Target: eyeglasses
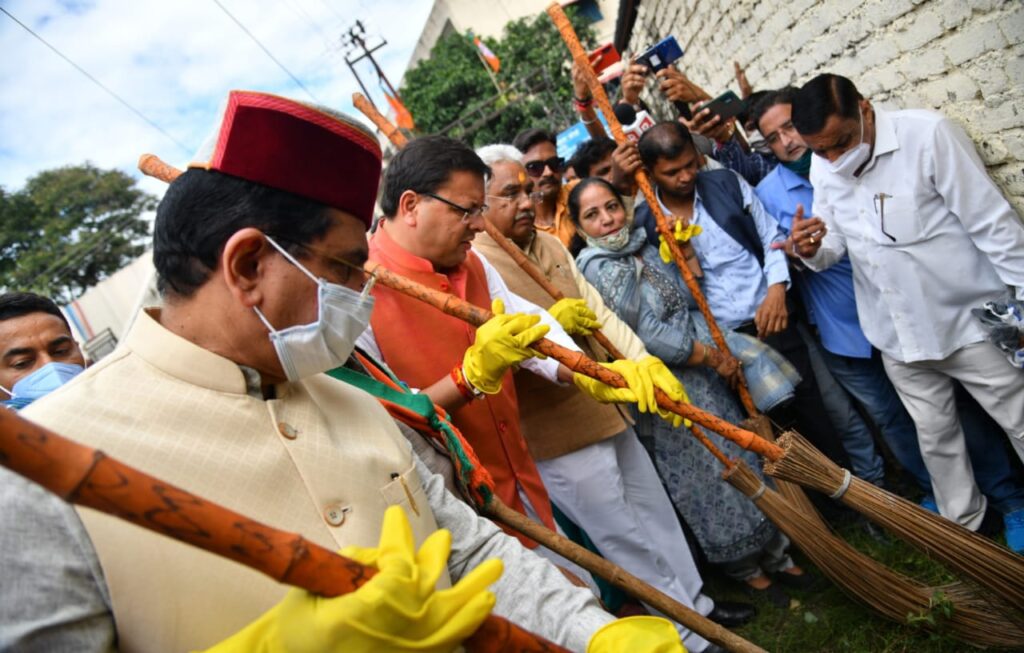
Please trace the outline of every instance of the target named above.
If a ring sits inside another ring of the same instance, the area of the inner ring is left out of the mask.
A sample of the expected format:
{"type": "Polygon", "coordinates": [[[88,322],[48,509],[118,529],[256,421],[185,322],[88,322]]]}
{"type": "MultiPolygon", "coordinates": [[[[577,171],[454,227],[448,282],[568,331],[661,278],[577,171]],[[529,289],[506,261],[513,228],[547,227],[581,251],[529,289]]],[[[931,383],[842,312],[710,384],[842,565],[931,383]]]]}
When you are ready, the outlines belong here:
{"type": "Polygon", "coordinates": [[[766,142],[770,145],[774,145],[779,139],[780,133],[784,132],[791,135],[797,132],[791,121],[788,121],[780,126],[777,130],[772,132],[764,137],[766,142]]]}
{"type": "Polygon", "coordinates": [[[487,197],[502,201],[501,208],[506,208],[511,204],[519,202],[521,198],[525,197],[529,199],[531,203],[536,204],[540,203],[543,199],[545,193],[538,191],[528,192],[524,190],[520,190],[514,194],[492,195],[487,195],[487,197]]]}
{"type": "MultiPolygon", "coordinates": [[[[375,275],[357,264],[339,257],[330,254],[323,250],[307,244],[298,243],[289,239],[277,238],[282,242],[297,247],[326,260],[332,265],[335,278],[331,282],[346,286],[358,285],[358,289],[365,295],[369,292],[376,280],[375,275]],[[352,284],[354,274],[359,280],[358,284],[352,284]]],[[[267,235],[268,240],[272,239],[267,235]]],[[[290,258],[292,256],[285,254],[290,258]]]]}
{"type": "Polygon", "coordinates": [[[896,238],[885,230],[884,217],[884,209],[885,199],[893,197],[885,193],[878,193],[873,197],[873,201],[876,214],[879,216],[880,222],[880,229],[883,234],[893,242],[896,242],[896,238]]]}
{"type": "Polygon", "coordinates": [[[483,204],[479,207],[473,209],[464,207],[452,201],[430,192],[419,193],[448,205],[457,211],[462,213],[461,222],[467,225],[471,219],[477,218],[481,218],[489,208],[487,204],[483,204]]]}
{"type": "Polygon", "coordinates": [[[524,164],[526,170],[529,175],[534,178],[541,177],[545,168],[550,168],[553,173],[560,174],[565,171],[565,159],[561,157],[556,156],[545,160],[532,161],[524,164]]]}

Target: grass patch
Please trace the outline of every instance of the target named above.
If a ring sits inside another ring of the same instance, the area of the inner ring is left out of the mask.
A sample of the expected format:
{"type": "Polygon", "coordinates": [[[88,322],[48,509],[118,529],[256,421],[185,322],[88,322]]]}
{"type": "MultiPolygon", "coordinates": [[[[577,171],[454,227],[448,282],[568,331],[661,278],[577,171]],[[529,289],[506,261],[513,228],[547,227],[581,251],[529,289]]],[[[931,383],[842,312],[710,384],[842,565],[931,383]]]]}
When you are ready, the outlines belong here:
{"type": "MultiPolygon", "coordinates": [[[[912,625],[897,624],[882,618],[842,592],[838,587],[823,578],[823,589],[810,593],[789,589],[785,590],[793,599],[789,609],[780,608],[761,598],[753,599],[759,613],[753,622],[734,631],[768,651],[783,653],[819,652],[824,653],[947,653],[978,650],[947,636],[933,633],[912,625]]],[[[890,567],[931,586],[941,585],[956,580],[945,568],[896,538],[882,544],[867,535],[857,524],[840,529],[840,533],[851,545],[890,567]]],[[[749,596],[740,585],[718,574],[706,574],[707,592],[716,599],[750,601],[749,596]]],[[[794,547],[794,557],[801,566],[821,575],[794,547]]],[[[941,619],[943,610],[949,607],[939,602],[931,616],[925,615],[917,619],[941,619]]],[[[883,594],[887,588],[879,587],[877,591],[883,594]]]]}

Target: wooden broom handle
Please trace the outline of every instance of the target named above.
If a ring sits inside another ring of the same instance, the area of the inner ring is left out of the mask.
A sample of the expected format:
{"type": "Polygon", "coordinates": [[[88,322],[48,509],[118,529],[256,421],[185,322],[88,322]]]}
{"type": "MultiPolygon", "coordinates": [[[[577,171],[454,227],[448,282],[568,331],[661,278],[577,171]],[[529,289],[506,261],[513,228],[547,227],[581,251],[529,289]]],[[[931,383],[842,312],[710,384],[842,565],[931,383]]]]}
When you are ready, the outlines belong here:
{"type": "MultiPolygon", "coordinates": [[[[393,272],[375,262],[368,262],[364,268],[380,283],[398,292],[431,305],[447,314],[465,321],[475,326],[480,326],[493,316],[491,312],[452,295],[425,286],[393,272]]],[[[691,404],[672,400],[660,388],[655,388],[655,395],[660,407],[704,426],[731,440],[743,448],[752,451],[770,460],[776,460],[782,456],[782,449],[752,432],[736,426],[691,404]]],[[[537,351],[556,360],[572,370],[600,381],[612,387],[623,388],[629,386],[622,376],[590,359],[581,352],[573,351],[546,339],[541,339],[530,345],[537,351]]]]}
{"type": "MultiPolygon", "coordinates": [[[[710,310],[697,281],[690,270],[669,225],[644,169],[640,167],[635,173],[635,179],[644,196],[655,218],[658,230],[667,244],[681,275],[705,318],[716,346],[723,352],[730,351],[722,333],[710,310]]],[[[570,22],[558,2],[552,2],[546,10],[569,49],[576,64],[586,79],[598,108],[604,115],[616,142],[621,144],[627,140],[620,123],[616,117],[603,87],[594,72],[587,56],[570,22]]],[[[742,402],[748,414],[755,416],[758,412],[747,387],[741,371],[741,383],[738,390],[742,402]]]]}
{"type": "MultiPolygon", "coordinates": [[[[528,260],[519,248],[507,240],[495,227],[485,220],[485,230],[500,244],[507,243],[506,251],[519,263],[520,257],[527,265],[520,264],[527,273],[550,294],[557,299],[561,298],[561,294],[532,262],[528,260]]],[[[143,154],[139,160],[139,169],[147,175],[168,182],[172,181],[181,174],[181,171],[167,164],[152,154],[143,154]]],[[[733,464],[723,452],[719,449],[695,426],[691,426],[691,431],[726,468],[731,468],[733,464]]],[[[595,337],[602,346],[615,358],[620,359],[625,358],[603,334],[598,337],[599,332],[595,332],[595,337]]],[[[740,431],[744,434],[751,432],[736,427],[723,421],[719,420],[724,425],[740,431]]],[[[773,459],[776,452],[772,450],[771,455],[761,454],[773,459]]],[[[729,437],[719,430],[709,426],[713,430],[729,437]]],[[[478,325],[490,318],[485,317],[478,325]]],[[[718,419],[712,415],[707,415],[712,418],[718,419]]],[[[375,268],[379,271],[384,268],[375,268]]],[[[666,396],[667,401],[672,402],[666,396]]],[[[475,309],[472,305],[467,305],[475,309]]],[[[600,369],[606,369],[596,366],[600,369]]],[[[459,315],[463,319],[467,319],[459,315]]],[[[781,450],[777,451],[781,454],[781,450]]]]}
{"type": "MultiPolygon", "coordinates": [[[[548,294],[557,301],[563,299],[564,295],[525,254],[518,246],[502,234],[495,225],[485,218],[484,227],[486,232],[516,263],[526,273],[548,294]]],[[[591,335],[613,358],[620,359],[626,358],[600,329],[595,329],[591,335]]]]}
{"type": "Polygon", "coordinates": [[[173,181],[182,174],[182,171],[161,160],[160,158],[153,154],[146,153],[141,155],[138,162],[138,169],[146,175],[160,180],[169,183],[173,181]]]}
{"type": "MultiPolygon", "coordinates": [[[[376,570],[311,542],[299,535],[270,527],[135,469],[99,451],[74,442],[19,416],[13,411],[0,409],[0,464],[40,485],[69,502],[94,509],[247,566],[276,580],[329,598],[353,592],[376,574],[376,570]]],[[[494,615],[490,615],[473,635],[463,643],[467,650],[483,653],[517,653],[567,650],[494,615]]]]}
{"type": "Polygon", "coordinates": [[[386,119],[367,99],[362,93],[356,92],[352,94],[352,100],[355,107],[371,120],[374,124],[389,140],[393,144],[398,148],[404,147],[408,140],[406,136],[399,130],[399,128],[386,119]]]}

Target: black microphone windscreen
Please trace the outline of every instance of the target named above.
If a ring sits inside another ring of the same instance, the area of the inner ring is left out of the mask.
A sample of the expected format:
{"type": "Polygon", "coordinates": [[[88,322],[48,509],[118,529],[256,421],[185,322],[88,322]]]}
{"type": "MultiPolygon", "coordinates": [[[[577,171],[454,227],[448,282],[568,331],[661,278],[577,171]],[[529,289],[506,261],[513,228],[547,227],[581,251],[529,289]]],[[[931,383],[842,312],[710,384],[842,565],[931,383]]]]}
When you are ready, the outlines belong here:
{"type": "Polygon", "coordinates": [[[617,104],[613,107],[613,111],[617,119],[624,126],[632,125],[636,119],[636,112],[632,105],[622,102],[617,104]]]}

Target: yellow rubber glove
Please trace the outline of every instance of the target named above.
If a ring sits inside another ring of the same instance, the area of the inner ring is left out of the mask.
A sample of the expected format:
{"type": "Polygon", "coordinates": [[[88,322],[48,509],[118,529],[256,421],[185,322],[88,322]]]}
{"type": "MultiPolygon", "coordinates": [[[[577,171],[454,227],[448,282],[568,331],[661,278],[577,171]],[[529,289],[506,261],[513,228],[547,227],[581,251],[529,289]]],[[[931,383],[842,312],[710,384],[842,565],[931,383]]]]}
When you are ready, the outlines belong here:
{"type": "Polygon", "coordinates": [[[355,592],[333,598],[322,598],[301,590],[291,590],[284,600],[237,634],[210,649],[206,653],[371,653],[382,651],[427,653],[445,653],[453,650],[476,630],[493,608],[496,597],[486,588],[500,577],[503,565],[499,559],[488,560],[466,575],[453,588],[437,591],[436,584],[447,564],[451,541],[450,533],[443,529],[431,534],[416,553],[411,528],[403,510],[393,505],[385,513],[379,547],[375,549],[347,548],[341,552],[366,564],[375,564],[380,572],[355,592]]]}
{"type": "Polygon", "coordinates": [[[487,394],[497,394],[501,389],[503,376],[509,368],[533,357],[544,358],[541,354],[529,348],[530,344],[544,337],[550,329],[547,325],[539,324],[540,317],[536,315],[520,314],[505,315],[503,302],[498,298],[492,302],[493,317],[477,329],[474,344],[466,350],[463,361],[463,368],[466,379],[477,389],[487,394]]]}
{"type": "MultiPolygon", "coordinates": [[[[702,228],[698,225],[690,224],[684,228],[681,219],[675,223],[674,232],[674,239],[679,243],[685,243],[691,238],[702,233],[702,228]]],[[[670,248],[663,235],[659,235],[659,255],[662,261],[670,264],[673,260],[670,248]]]]}
{"type": "Polygon", "coordinates": [[[594,330],[602,329],[602,324],[597,321],[597,316],[587,305],[584,299],[578,298],[563,298],[550,307],[548,311],[559,323],[568,334],[591,336],[594,330]]]}
{"type": "Polygon", "coordinates": [[[605,625],[592,636],[588,644],[587,653],[616,653],[627,651],[634,653],[686,653],[686,649],[681,642],[679,634],[671,622],[663,618],[648,616],[637,616],[617,620],[605,625]]]}
{"type": "MultiPolygon", "coordinates": [[[[651,377],[653,385],[658,388],[675,401],[690,402],[684,386],[659,358],[649,355],[639,361],[639,366],[651,377]]],[[[688,429],[693,423],[672,412],[657,407],[656,410],[661,417],[672,424],[674,428],[678,428],[684,422],[688,429]]]]}
{"type": "Polygon", "coordinates": [[[628,360],[619,360],[609,363],[600,363],[600,365],[618,373],[624,377],[627,383],[627,388],[616,388],[576,372],[573,377],[574,383],[591,397],[602,403],[636,403],[639,412],[649,412],[655,410],[657,406],[654,394],[654,385],[649,373],[641,369],[637,361],[628,360]]]}

